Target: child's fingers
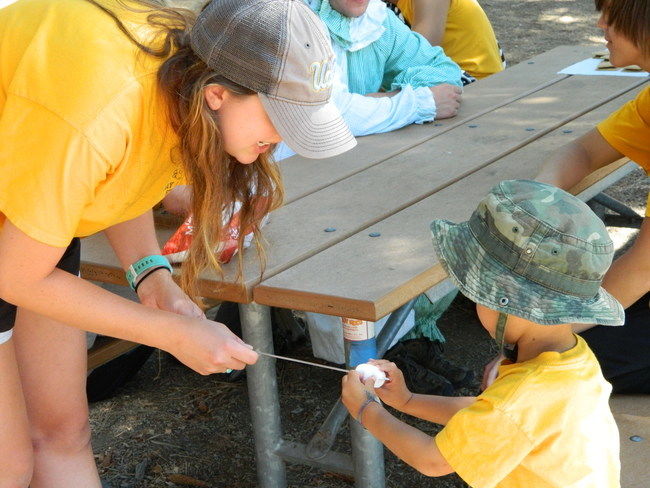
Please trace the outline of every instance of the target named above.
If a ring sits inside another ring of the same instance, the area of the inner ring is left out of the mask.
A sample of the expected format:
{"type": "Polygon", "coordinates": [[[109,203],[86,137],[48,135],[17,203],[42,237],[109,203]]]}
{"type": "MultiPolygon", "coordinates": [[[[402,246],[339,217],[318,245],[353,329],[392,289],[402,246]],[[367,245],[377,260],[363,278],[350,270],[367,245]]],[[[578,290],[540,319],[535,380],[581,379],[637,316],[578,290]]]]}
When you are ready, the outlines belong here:
{"type": "Polygon", "coordinates": [[[382,371],[386,373],[390,376],[390,374],[395,372],[399,370],[396,365],[396,364],[390,361],[386,360],[372,360],[371,363],[372,364],[376,366],[382,371]]]}
{"type": "Polygon", "coordinates": [[[346,375],[346,378],[350,378],[351,380],[355,380],[361,382],[361,378],[358,372],[353,370],[346,375]]]}
{"type": "Polygon", "coordinates": [[[383,360],[373,360],[369,361],[370,363],[371,364],[377,367],[381,370],[385,372],[389,370],[397,368],[395,364],[387,360],[381,359],[383,360]]]}

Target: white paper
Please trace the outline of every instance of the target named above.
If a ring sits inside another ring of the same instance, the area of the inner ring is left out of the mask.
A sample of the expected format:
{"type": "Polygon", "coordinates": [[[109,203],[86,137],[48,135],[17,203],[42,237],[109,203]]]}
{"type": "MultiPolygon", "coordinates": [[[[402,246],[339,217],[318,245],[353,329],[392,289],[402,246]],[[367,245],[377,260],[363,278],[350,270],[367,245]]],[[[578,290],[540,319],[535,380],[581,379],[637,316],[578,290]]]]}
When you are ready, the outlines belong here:
{"type": "Polygon", "coordinates": [[[598,65],[603,59],[589,58],[572,65],[558,72],[559,74],[580,75],[620,76],[643,77],[648,77],[648,72],[644,71],[624,71],[620,69],[602,70],[598,70],[596,69],[598,65]]]}

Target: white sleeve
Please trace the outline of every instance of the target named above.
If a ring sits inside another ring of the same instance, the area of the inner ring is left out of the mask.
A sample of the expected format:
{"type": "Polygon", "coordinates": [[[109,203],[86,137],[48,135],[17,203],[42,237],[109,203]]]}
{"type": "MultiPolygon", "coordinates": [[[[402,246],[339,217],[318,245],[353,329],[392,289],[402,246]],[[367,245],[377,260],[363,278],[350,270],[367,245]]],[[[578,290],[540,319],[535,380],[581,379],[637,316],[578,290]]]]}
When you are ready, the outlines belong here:
{"type": "Polygon", "coordinates": [[[436,108],[432,93],[428,87],[414,88],[407,84],[396,94],[390,97],[372,97],[351,93],[346,90],[333,90],[332,99],[344,118],[354,136],[359,136],[392,131],[413,123],[421,124],[435,119],[436,108]]]}
{"type": "MultiPolygon", "coordinates": [[[[354,136],[361,136],[392,131],[413,123],[421,124],[435,120],[436,108],[432,93],[428,87],[414,88],[407,84],[398,93],[391,97],[370,97],[339,90],[332,92],[332,100],[339,110],[354,136]]],[[[278,144],[273,154],[275,161],[280,161],[296,154],[283,142],[278,144]]]]}

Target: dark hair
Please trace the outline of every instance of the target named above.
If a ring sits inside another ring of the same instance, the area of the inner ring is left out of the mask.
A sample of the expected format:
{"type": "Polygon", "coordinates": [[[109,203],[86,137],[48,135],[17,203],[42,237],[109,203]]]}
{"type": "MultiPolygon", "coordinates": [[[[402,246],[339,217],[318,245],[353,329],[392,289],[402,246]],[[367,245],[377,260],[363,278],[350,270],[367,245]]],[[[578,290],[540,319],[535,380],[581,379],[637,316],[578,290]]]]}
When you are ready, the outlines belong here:
{"type": "MultiPolygon", "coordinates": [[[[224,234],[223,215],[231,215],[235,201],[241,202],[238,242],[239,252],[243,247],[244,235],[252,231],[260,244],[259,225],[264,215],[280,205],[285,194],[278,168],[268,154],[262,152],[252,164],[244,165],[239,163],[225,151],[214,113],[208,106],[203,93],[205,87],[211,84],[221,84],[237,96],[251,96],[256,92],[230,81],[208,67],[190,48],[189,31],[196,19],[196,14],[190,10],[166,7],[161,0],[133,0],[127,4],[122,0],[117,0],[119,7],[127,11],[145,14],[147,22],[157,34],[151,43],[143,44],[124,25],[117,14],[94,0],[85,0],[101,9],[113,18],[120,30],[143,52],[163,60],[158,72],[158,85],[167,103],[170,124],[178,135],[180,142],[174,153],[181,159],[188,181],[192,187],[193,240],[187,260],[183,263],[182,286],[192,296],[197,296],[196,277],[209,264],[218,272],[222,271],[215,252],[224,234]]],[[[262,271],[265,261],[263,246],[257,245],[262,271]]],[[[241,251],[239,257],[239,276],[242,272],[241,251]]]]}
{"type": "Polygon", "coordinates": [[[650,55],[650,0],[595,0],[596,9],[604,14],[607,24],[630,40],[646,56],[650,55]]]}

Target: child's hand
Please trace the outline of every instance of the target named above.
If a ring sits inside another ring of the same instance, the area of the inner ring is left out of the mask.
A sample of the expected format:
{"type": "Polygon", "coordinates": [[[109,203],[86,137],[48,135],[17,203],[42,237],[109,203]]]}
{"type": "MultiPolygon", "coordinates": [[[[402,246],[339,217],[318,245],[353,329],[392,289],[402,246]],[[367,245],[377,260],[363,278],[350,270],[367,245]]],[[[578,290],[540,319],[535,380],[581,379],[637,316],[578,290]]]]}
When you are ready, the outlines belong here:
{"type": "Polygon", "coordinates": [[[356,419],[361,407],[368,397],[368,394],[375,396],[375,392],[372,386],[374,382],[374,378],[369,378],[366,380],[366,384],[362,383],[358,372],[354,371],[350,371],[347,375],[342,378],[342,401],[352,417],[356,419]]]}
{"type": "Polygon", "coordinates": [[[436,114],[435,119],[437,120],[456,116],[460,107],[462,96],[462,88],[458,87],[459,86],[444,83],[433,87],[429,87],[433,95],[436,107],[436,114]]]}
{"type": "Polygon", "coordinates": [[[489,387],[493,383],[496,378],[498,374],[498,369],[505,356],[500,353],[497,357],[492,360],[485,366],[481,386],[481,391],[483,391],[489,387]]]}
{"type": "Polygon", "coordinates": [[[385,373],[389,380],[382,387],[375,390],[375,392],[383,402],[399,410],[400,410],[406,405],[413,395],[406,386],[403,374],[399,368],[392,362],[385,360],[370,360],[369,363],[376,366],[385,373]]]}

